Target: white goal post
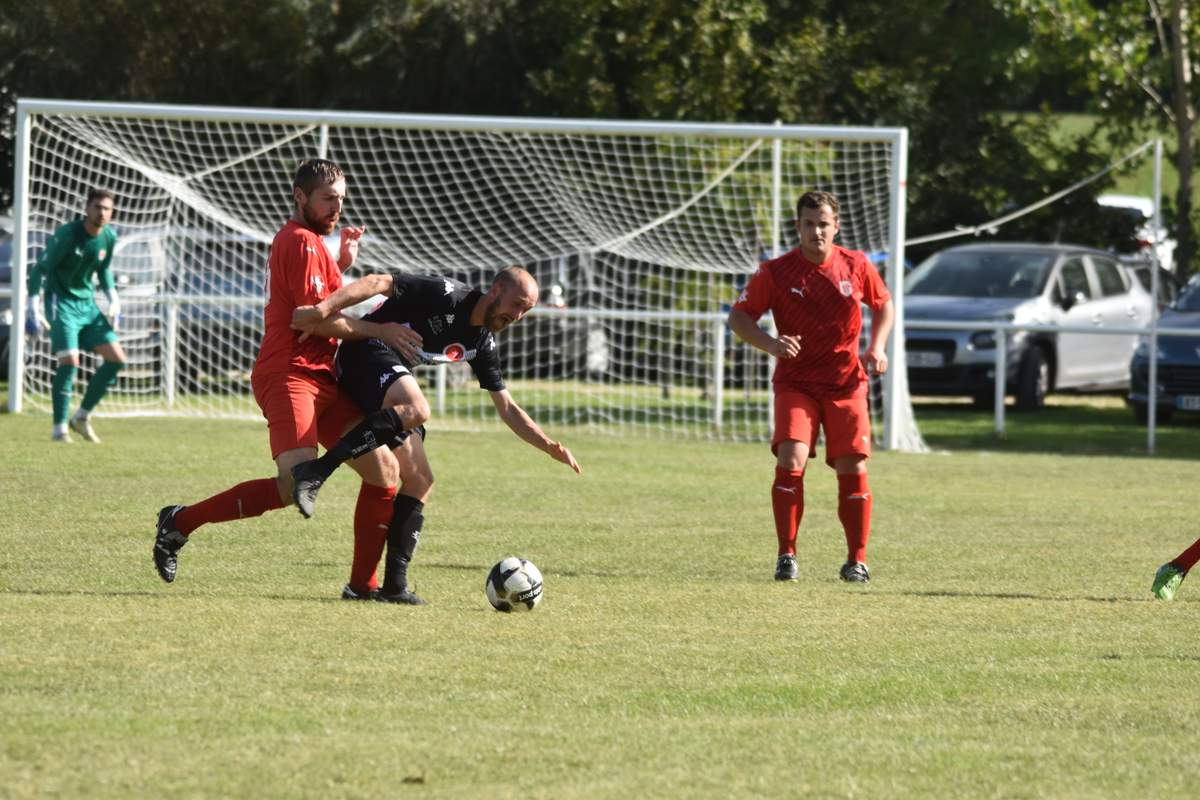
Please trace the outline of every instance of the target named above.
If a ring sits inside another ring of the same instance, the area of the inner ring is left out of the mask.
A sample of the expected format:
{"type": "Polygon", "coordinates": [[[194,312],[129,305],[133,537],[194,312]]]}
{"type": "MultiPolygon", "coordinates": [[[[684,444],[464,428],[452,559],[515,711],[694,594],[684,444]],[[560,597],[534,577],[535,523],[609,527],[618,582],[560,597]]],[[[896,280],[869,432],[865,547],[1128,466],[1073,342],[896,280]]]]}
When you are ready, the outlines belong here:
{"type": "MultiPolygon", "coordinates": [[[[317,155],[337,161],[349,179],[343,223],[366,226],[358,261],[348,278],[372,271],[397,270],[448,275],[484,287],[498,268],[517,263],[532,271],[542,287],[541,302],[529,318],[499,336],[504,372],[521,404],[542,424],[576,424],[619,433],[763,440],[770,429],[769,359],[736,339],[724,324],[728,309],[760,261],[796,245],[793,204],[806,189],[830,190],[841,200],[841,244],[873,254],[896,299],[897,317],[876,437],[888,449],[923,450],[907,390],[899,268],[904,262],[907,137],[906,129],[449,116],[79,102],[22,99],[17,102],[13,314],[9,383],[9,410],[48,410],[53,365],[46,338],[25,336],[26,273],[53,229],[77,216],[89,187],[109,188],[116,196],[114,267],[123,310],[119,335],[130,362],[98,412],[110,415],[169,414],[261,418],[249,392],[249,371],[259,344],[267,247],[291,209],[291,178],[299,161],[317,155]]],[[[493,418],[486,396],[456,366],[421,372],[440,422],[478,424],[493,418]]]]}

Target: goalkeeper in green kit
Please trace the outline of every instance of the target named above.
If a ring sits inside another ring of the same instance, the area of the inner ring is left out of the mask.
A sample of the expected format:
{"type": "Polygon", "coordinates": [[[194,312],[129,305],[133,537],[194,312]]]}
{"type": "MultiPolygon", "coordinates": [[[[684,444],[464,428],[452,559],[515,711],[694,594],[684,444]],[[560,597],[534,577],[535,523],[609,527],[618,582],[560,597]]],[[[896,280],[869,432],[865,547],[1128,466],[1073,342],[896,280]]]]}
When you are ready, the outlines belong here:
{"type": "Polygon", "coordinates": [[[58,228],[27,277],[29,301],[29,329],[33,335],[49,329],[51,351],[58,360],[52,383],[53,426],[52,441],[72,442],[68,430],[68,413],[81,349],[96,352],[104,360],[88,383],[79,409],[69,422],[70,429],[88,441],[100,442],[89,421],[89,415],[116,379],[127,359],[115,333],[119,304],[110,267],[117,238],[109,224],[114,210],[113,193],[102,189],[89,191],[84,217],[58,228]],[[94,282],[97,278],[108,299],[107,311],[102,313],[96,302],[94,282]]]}

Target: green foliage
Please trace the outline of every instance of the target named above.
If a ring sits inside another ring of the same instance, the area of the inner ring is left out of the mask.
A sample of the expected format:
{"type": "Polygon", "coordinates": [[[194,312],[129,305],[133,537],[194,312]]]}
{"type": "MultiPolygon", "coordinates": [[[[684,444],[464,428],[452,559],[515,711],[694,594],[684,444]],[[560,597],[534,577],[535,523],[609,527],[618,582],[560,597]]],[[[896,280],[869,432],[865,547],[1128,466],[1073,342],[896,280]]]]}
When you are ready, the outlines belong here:
{"type": "Polygon", "coordinates": [[[325,488],[317,518],[305,522],[291,509],[201,530],[181,554],[179,580],[166,587],[150,565],[153,520],[161,503],[190,500],[271,471],[262,424],[160,419],[99,419],[105,445],[47,448],[45,416],[0,415],[6,512],[0,519],[0,673],[6,724],[0,727],[0,784],[6,797],[660,797],[1183,797],[1200,765],[1189,731],[1200,721],[1193,695],[1200,648],[1191,635],[1200,591],[1186,582],[1172,605],[1149,599],[1153,570],[1193,539],[1192,460],[970,452],[922,456],[879,454],[871,460],[875,506],[871,585],[849,588],[834,577],[844,554],[831,471],[819,465],[808,473],[798,585],[771,581],[775,549],[768,498],[772,459],[766,447],[599,438],[563,431],[586,473],[580,478],[504,433],[432,431],[429,451],[439,480],[412,575],[431,605],[417,609],[337,601],[347,571],[356,480],[343,470],[325,488]],[[509,552],[531,558],[546,574],[546,599],[532,615],[502,615],[488,608],[481,586],[488,567],[509,552]]]}
{"type": "MultiPolygon", "coordinates": [[[[87,3],[71,0],[43,3],[4,3],[0,12],[0,103],[10,111],[16,96],[443,113],[495,114],[907,126],[911,132],[909,233],[917,235],[985,221],[1072,183],[1124,152],[1154,108],[1139,83],[1162,84],[1166,65],[1142,3],[1032,0],[866,0],[844,3],[827,0],[577,0],[573,2],[441,0],[265,0],[256,4],[225,0],[87,3]],[[1104,135],[1066,139],[1051,135],[1053,108],[1101,112],[1108,123],[1104,135]],[[1123,62],[1105,42],[1120,42],[1123,62]]],[[[1004,231],[1005,238],[1051,238],[1068,234],[1081,243],[1109,244],[1104,226],[1093,221],[1091,194],[1106,188],[1099,184],[1069,203],[1058,204],[1004,231]]],[[[0,137],[0,206],[11,190],[11,122],[0,137]]]]}

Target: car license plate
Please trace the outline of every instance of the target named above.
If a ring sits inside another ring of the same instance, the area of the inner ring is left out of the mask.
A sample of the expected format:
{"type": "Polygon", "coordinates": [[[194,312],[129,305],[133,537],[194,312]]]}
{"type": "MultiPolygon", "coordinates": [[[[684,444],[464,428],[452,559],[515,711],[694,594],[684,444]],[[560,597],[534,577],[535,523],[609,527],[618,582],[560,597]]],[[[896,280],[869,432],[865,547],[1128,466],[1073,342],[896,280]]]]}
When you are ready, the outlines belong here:
{"type": "Polygon", "coordinates": [[[1176,405],[1178,409],[1188,411],[1200,411],[1200,395],[1181,395],[1176,398],[1176,405]]]}
{"type": "Polygon", "coordinates": [[[945,365],[945,355],[939,352],[919,351],[912,351],[907,354],[907,362],[909,367],[928,368],[939,368],[945,365]]]}

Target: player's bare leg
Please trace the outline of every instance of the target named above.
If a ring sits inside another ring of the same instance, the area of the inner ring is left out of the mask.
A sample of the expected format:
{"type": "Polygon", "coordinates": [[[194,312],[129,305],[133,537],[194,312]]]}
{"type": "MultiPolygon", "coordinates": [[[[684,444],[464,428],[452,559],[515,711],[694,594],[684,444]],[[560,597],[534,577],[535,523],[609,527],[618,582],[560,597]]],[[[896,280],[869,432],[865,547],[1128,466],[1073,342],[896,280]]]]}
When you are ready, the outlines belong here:
{"type": "Polygon", "coordinates": [[[314,513],[317,495],[322,485],[342,463],[387,444],[404,431],[409,431],[425,423],[430,415],[429,405],[413,375],[403,375],[392,383],[384,399],[384,408],[365,417],[363,421],[346,433],[337,444],[320,457],[293,466],[292,477],[294,481],[293,497],[302,515],[309,519],[314,513]]]}

